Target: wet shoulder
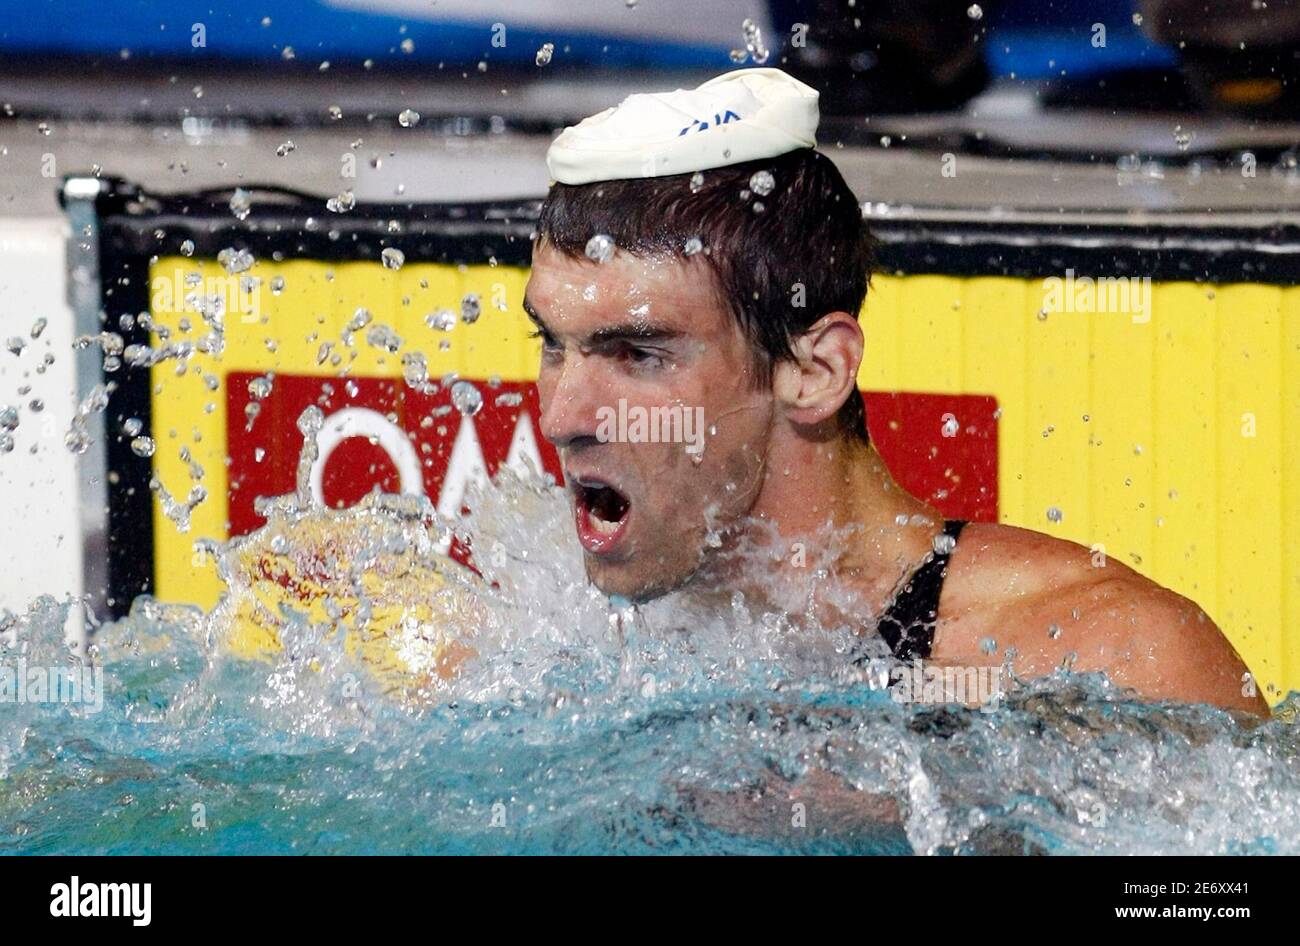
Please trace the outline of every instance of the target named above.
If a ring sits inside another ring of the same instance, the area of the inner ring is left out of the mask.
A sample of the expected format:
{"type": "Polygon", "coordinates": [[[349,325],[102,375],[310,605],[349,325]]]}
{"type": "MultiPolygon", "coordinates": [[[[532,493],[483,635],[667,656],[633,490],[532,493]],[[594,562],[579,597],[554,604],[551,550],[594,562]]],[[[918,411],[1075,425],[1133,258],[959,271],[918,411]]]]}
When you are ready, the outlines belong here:
{"type": "Polygon", "coordinates": [[[964,528],[949,561],[939,615],[956,616],[969,611],[997,608],[1028,598],[1113,579],[1132,580],[1141,578],[1131,568],[1116,560],[1092,552],[1085,546],[1028,529],[1003,524],[971,522],[964,528]]]}
{"type": "Polygon", "coordinates": [[[1030,530],[992,524],[971,524],[963,532],[951,559],[940,605],[934,652],[936,658],[996,664],[1014,647],[1016,673],[1036,677],[1065,664],[1080,672],[1105,671],[1116,685],[1134,690],[1141,698],[1202,702],[1264,715],[1268,709],[1254,692],[1243,688],[1247,668],[1214,622],[1192,601],[1148,579],[1122,563],[1093,554],[1087,547],[1030,530]]]}

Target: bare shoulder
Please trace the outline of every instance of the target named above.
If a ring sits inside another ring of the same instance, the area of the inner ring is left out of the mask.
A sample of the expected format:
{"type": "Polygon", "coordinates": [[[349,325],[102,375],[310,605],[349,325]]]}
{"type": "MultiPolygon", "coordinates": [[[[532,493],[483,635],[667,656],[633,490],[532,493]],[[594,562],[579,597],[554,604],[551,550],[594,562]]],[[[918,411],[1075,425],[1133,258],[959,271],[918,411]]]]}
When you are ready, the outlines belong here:
{"type": "Polygon", "coordinates": [[[935,656],[947,660],[983,658],[979,662],[1001,662],[1007,648],[1015,648],[1015,672],[1024,676],[1046,674],[1068,661],[1080,672],[1105,671],[1116,684],[1131,688],[1145,699],[1208,703],[1265,715],[1269,711],[1261,697],[1244,695],[1246,667],[1215,623],[1194,602],[1150,580],[1120,562],[1094,554],[1084,546],[1030,530],[998,524],[972,523],[963,531],[949,563],[936,633],[935,656]],[[996,654],[985,656],[980,644],[991,638],[996,645],[996,654]]]}

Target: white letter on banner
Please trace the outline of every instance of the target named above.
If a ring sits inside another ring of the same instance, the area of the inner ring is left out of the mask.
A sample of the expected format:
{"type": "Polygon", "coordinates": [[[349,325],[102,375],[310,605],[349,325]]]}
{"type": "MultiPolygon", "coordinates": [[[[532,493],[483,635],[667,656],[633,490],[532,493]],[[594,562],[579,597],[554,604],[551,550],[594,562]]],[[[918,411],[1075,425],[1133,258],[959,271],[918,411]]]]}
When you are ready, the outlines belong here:
{"type": "Polygon", "coordinates": [[[314,501],[324,507],[323,488],[322,484],[324,467],[333,450],[344,440],[357,436],[369,438],[382,447],[399,472],[401,493],[415,495],[424,495],[423,479],[418,454],[404,431],[377,411],[365,408],[350,407],[338,411],[327,417],[317,438],[319,454],[311,470],[311,487],[314,501]]]}

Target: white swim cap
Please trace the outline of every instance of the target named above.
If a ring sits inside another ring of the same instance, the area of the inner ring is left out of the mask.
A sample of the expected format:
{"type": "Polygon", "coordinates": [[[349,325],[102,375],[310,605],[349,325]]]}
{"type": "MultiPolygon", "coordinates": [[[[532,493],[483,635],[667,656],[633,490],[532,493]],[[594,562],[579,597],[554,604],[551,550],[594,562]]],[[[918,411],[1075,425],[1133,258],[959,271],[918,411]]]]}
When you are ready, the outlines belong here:
{"type": "Polygon", "coordinates": [[[717,168],[756,159],[774,157],[797,149],[814,147],[819,116],[817,91],[776,68],[752,68],[725,73],[692,90],[629,95],[623,102],[564,129],[548,149],[547,163],[552,179],[565,184],[583,184],[607,180],[656,177],[717,168]]]}

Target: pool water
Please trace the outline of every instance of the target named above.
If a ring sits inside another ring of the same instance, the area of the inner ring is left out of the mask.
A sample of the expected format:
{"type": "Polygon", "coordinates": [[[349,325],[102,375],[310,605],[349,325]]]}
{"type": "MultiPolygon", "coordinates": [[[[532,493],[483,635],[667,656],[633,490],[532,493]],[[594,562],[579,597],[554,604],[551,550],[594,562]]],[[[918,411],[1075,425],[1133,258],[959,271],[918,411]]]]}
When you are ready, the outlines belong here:
{"type": "MultiPolygon", "coordinates": [[[[507,478],[472,497],[473,514],[457,527],[482,564],[484,582],[440,558],[447,536],[411,503],[373,500],[344,512],[271,504],[265,528],[217,550],[229,594],[212,612],[139,598],[126,619],[99,629],[89,652],[103,672],[103,705],[22,703],[0,706],[0,850],[9,853],[1300,853],[1300,739],[1288,716],[1250,727],[1210,707],[1141,704],[1125,700],[1100,677],[1067,674],[1014,687],[991,709],[901,703],[850,665],[858,641],[848,628],[795,628],[786,614],[755,613],[739,598],[728,611],[703,611],[671,596],[637,608],[605,599],[585,582],[564,495],[552,485],[507,478]],[[284,647],[267,657],[232,649],[241,610],[268,575],[248,565],[254,549],[312,566],[355,596],[341,620],[320,620],[281,601],[272,620],[284,647]],[[416,643],[464,637],[476,651],[448,682],[428,673],[396,678],[347,642],[339,623],[387,613],[418,599],[434,602],[435,616],[404,624],[416,643]]],[[[67,603],[42,597],[8,629],[0,658],[39,667],[70,663],[62,632],[67,603]]]]}

